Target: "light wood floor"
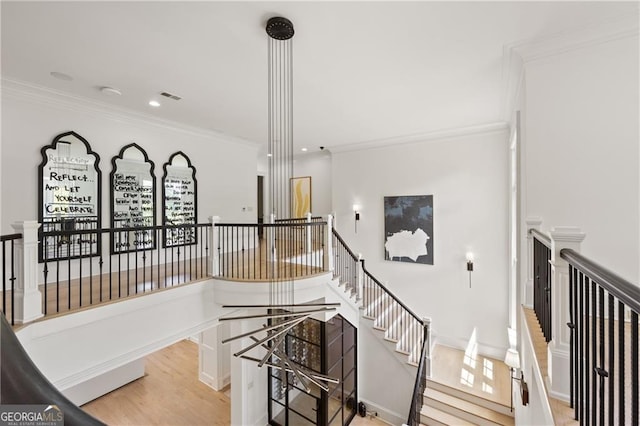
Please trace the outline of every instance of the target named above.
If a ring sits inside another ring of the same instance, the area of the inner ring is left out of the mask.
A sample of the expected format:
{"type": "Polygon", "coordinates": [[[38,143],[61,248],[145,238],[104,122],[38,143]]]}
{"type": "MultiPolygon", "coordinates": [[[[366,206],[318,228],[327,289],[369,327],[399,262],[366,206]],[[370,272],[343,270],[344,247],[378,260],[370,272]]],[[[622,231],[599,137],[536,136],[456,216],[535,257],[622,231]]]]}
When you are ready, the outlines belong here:
{"type": "MultiPolygon", "coordinates": [[[[198,346],[190,341],[184,340],[146,357],[145,376],[112,392],[82,406],[84,410],[111,426],[124,425],[146,426],[153,425],[179,426],[186,425],[192,426],[201,425],[230,425],[230,387],[218,393],[198,380],[198,346]]],[[[356,416],[350,425],[359,426],[385,426],[384,422],[375,418],[356,416]]]]}
{"type": "Polygon", "coordinates": [[[176,425],[230,425],[230,399],[226,392],[216,392],[198,380],[198,344],[184,340],[146,357],[145,376],[108,394],[82,406],[84,410],[109,425],[176,425]]]}
{"type": "Polygon", "coordinates": [[[441,345],[435,345],[432,356],[433,367],[432,372],[432,380],[463,391],[509,407],[510,403],[510,371],[503,361],[483,356],[474,351],[472,347],[465,351],[460,350],[441,345]]]}
{"type": "MultiPolygon", "coordinates": [[[[533,342],[534,350],[542,375],[545,379],[548,375],[548,358],[547,345],[541,328],[536,315],[532,309],[522,307],[525,315],[527,325],[533,342]]],[[[549,397],[549,402],[551,407],[555,425],[560,426],[569,426],[578,425],[574,418],[574,413],[567,402],[554,398],[549,397]]]]}

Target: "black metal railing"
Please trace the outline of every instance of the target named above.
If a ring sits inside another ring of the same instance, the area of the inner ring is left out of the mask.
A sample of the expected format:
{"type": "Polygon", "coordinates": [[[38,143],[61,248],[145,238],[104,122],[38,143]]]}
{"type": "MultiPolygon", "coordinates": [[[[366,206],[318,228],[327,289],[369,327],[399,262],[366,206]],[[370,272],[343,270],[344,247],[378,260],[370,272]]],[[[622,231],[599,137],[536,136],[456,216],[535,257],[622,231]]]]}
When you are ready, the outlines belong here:
{"type": "Polygon", "coordinates": [[[423,326],[423,340],[420,355],[420,360],[412,395],[411,405],[407,422],[407,426],[417,426],[421,424],[421,417],[420,415],[421,409],[424,404],[424,395],[427,383],[427,379],[430,366],[430,357],[428,356],[430,348],[430,323],[425,323],[423,326]]]}
{"type": "Polygon", "coordinates": [[[361,260],[363,273],[363,296],[364,316],[374,321],[374,327],[385,331],[385,338],[396,342],[396,350],[408,355],[410,364],[418,365],[423,341],[423,321],[381,283],[366,270],[364,260],[361,260]]]}
{"type": "Polygon", "coordinates": [[[16,270],[18,266],[16,263],[16,257],[15,242],[23,237],[21,233],[0,236],[0,241],[2,245],[2,262],[1,266],[2,274],[2,314],[6,317],[9,313],[11,326],[15,323],[15,291],[16,270]]]}
{"type": "Polygon", "coordinates": [[[551,266],[550,262],[551,258],[550,240],[543,234],[536,230],[532,229],[530,231],[533,237],[533,277],[534,309],[542,330],[544,336],[547,343],[552,339],[552,283],[551,266]]]}
{"type": "Polygon", "coordinates": [[[340,283],[345,286],[345,290],[350,292],[351,296],[355,295],[356,299],[360,299],[359,270],[359,257],[353,253],[342,238],[334,228],[332,231],[334,239],[333,253],[334,261],[334,269],[333,274],[334,278],[338,278],[340,283]]]}
{"type": "Polygon", "coordinates": [[[570,339],[570,400],[575,412],[575,418],[583,425],[640,425],[639,398],[639,336],[640,288],[572,250],[562,249],[560,256],[569,263],[570,283],[569,287],[570,339]]]}
{"type": "MultiPolygon", "coordinates": [[[[0,395],[0,404],[7,405],[19,404],[23,405],[27,404],[50,405],[55,405],[64,417],[64,424],[72,426],[96,426],[104,424],[75,405],[67,398],[40,372],[22,346],[5,318],[0,317],[0,358],[2,362],[2,368],[0,368],[0,380],[2,384],[2,391],[0,395]]],[[[17,421],[14,424],[23,424],[28,423],[17,421]]],[[[37,423],[29,420],[28,424],[37,423]]]]}
{"type": "Polygon", "coordinates": [[[215,236],[214,247],[217,253],[218,270],[215,275],[227,279],[250,280],[265,280],[289,278],[299,278],[327,271],[328,266],[325,260],[325,250],[327,221],[283,220],[273,224],[215,224],[215,236]]]}
{"type": "Polygon", "coordinates": [[[207,277],[210,273],[209,261],[210,249],[209,231],[212,224],[200,224],[176,225],[104,229],[81,229],[41,232],[40,239],[43,266],[41,290],[43,294],[43,311],[45,315],[65,311],[185,283],[207,277]],[[183,236],[197,234],[194,244],[171,244],[183,236]],[[148,244],[151,235],[157,244],[148,244]],[[95,246],[100,240],[101,244],[97,251],[95,246]],[[66,257],[60,257],[59,253],[65,253],[66,257]],[[114,241],[121,245],[114,247],[114,241]],[[49,253],[53,253],[52,258],[48,258],[49,253]]]}

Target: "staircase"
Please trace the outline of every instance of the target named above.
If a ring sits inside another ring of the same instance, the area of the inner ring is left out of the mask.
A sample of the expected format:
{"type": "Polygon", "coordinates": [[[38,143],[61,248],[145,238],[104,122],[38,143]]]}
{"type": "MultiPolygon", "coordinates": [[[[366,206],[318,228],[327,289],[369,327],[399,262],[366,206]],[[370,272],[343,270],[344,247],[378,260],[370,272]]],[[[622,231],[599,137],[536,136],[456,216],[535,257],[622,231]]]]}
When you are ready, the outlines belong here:
{"type": "Polygon", "coordinates": [[[421,423],[428,426],[433,425],[514,425],[514,419],[509,407],[495,402],[432,380],[428,379],[424,397],[424,405],[421,411],[421,423]]]}
{"type": "MultiPolygon", "coordinates": [[[[411,366],[418,367],[421,360],[423,342],[428,336],[429,321],[423,321],[412,312],[367,271],[362,260],[351,251],[337,233],[333,230],[335,243],[333,247],[334,263],[334,278],[338,285],[360,308],[362,318],[369,320],[372,328],[382,333],[382,338],[394,347],[395,352],[411,366]]],[[[421,408],[419,396],[416,410],[415,418],[420,417],[420,423],[426,425],[514,425],[514,419],[509,407],[487,398],[450,386],[442,381],[427,379],[422,400],[423,404],[421,408]]],[[[432,358],[430,340],[425,348],[425,371],[430,375],[432,358]]]]}

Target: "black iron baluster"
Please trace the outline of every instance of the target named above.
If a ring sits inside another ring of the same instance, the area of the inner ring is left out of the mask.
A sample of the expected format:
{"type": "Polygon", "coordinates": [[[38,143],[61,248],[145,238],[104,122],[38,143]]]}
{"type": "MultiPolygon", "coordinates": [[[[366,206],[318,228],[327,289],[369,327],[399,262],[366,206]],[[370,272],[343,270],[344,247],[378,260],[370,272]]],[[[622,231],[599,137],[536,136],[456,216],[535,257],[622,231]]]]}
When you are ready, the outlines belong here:
{"type": "Polygon", "coordinates": [[[632,388],[631,396],[632,406],[632,410],[631,414],[632,418],[632,424],[636,425],[640,424],[639,399],[640,399],[639,388],[640,377],[639,374],[639,330],[638,322],[639,320],[638,313],[632,310],[631,313],[631,335],[630,339],[631,349],[631,377],[630,377],[632,388]]]}
{"type": "MultiPolygon", "coordinates": [[[[49,273],[48,264],[48,259],[47,246],[48,238],[43,236],[41,238],[41,246],[44,266],[43,267],[44,289],[44,315],[46,316],[48,312],[48,271],[49,273]]],[[[4,302],[4,284],[4,241],[3,244],[3,304],[4,302]]],[[[3,312],[7,312],[3,308],[3,312]]]]}
{"type": "MultiPolygon", "coordinates": [[[[68,267],[67,265],[68,273],[68,279],[67,283],[68,289],[68,310],[72,309],[71,308],[71,242],[68,238],[66,242],[67,246],[67,259],[68,267]]],[[[65,234],[69,237],[70,237],[70,234],[65,234]]]]}
{"type": "Polygon", "coordinates": [[[575,283],[574,270],[573,266],[569,265],[569,318],[571,320],[567,324],[570,330],[570,358],[569,356],[570,364],[570,407],[575,408],[574,381],[574,377],[575,373],[574,368],[574,357],[575,349],[574,345],[575,323],[576,321],[575,316],[574,303],[576,298],[574,289],[575,283]]]}
{"type": "Polygon", "coordinates": [[[597,314],[597,285],[595,281],[591,280],[591,335],[592,343],[591,347],[592,353],[592,363],[589,371],[592,376],[591,388],[591,400],[592,404],[591,409],[591,423],[595,424],[597,420],[598,408],[597,393],[598,391],[597,387],[598,383],[596,375],[597,361],[597,314]]]}
{"type": "MultiPolygon", "coordinates": [[[[16,277],[15,272],[14,241],[16,240],[11,240],[11,260],[10,258],[11,265],[11,279],[10,277],[11,285],[11,325],[15,325],[15,283],[16,277]]],[[[4,264],[3,267],[4,270],[4,264]]]]}
{"type": "Polygon", "coordinates": [[[605,415],[604,411],[605,401],[605,378],[609,377],[605,367],[605,363],[604,358],[605,352],[604,333],[605,329],[604,324],[604,289],[598,285],[598,322],[599,326],[598,335],[599,361],[600,367],[596,367],[595,370],[599,378],[599,392],[598,396],[599,400],[599,422],[600,426],[604,426],[604,421],[605,415]]]}
{"type": "MultiPolygon", "coordinates": [[[[6,294],[7,296],[6,287],[6,281],[7,283],[6,276],[6,241],[2,241],[2,311],[5,316],[7,311],[6,306],[6,294]]],[[[46,271],[45,273],[45,283],[46,281],[46,271]]],[[[11,289],[11,293],[13,294],[13,289],[11,289]]],[[[46,262],[45,265],[46,267],[46,262]]]]}
{"type": "MultiPolygon", "coordinates": [[[[79,256],[78,260],[79,268],[79,281],[78,285],[79,289],[79,307],[82,307],[82,283],[83,285],[82,278],[82,251],[81,234],[78,234],[78,250],[79,256]]],[[[73,235],[71,235],[70,242],[70,248],[73,243],[73,235]]]]}
{"type": "Polygon", "coordinates": [[[623,302],[619,300],[618,305],[618,339],[619,341],[618,346],[619,356],[618,363],[619,367],[618,380],[618,385],[619,399],[618,397],[619,411],[618,416],[619,424],[625,424],[625,391],[625,316],[625,306],[623,302]]]}
{"type": "Polygon", "coordinates": [[[609,376],[608,381],[609,386],[608,389],[608,412],[609,416],[608,421],[609,425],[614,425],[614,415],[615,409],[614,405],[615,387],[614,383],[615,375],[615,329],[614,325],[615,319],[615,301],[613,295],[609,294],[608,297],[608,350],[609,348],[608,357],[609,362],[608,367],[609,376]]]}
{"type": "Polygon", "coordinates": [[[584,377],[584,389],[585,397],[584,402],[585,408],[583,417],[584,423],[581,418],[581,424],[589,425],[590,413],[590,360],[589,343],[590,339],[589,332],[590,294],[589,287],[589,278],[585,276],[584,281],[585,305],[584,338],[584,347],[585,367],[583,371],[584,377]]]}

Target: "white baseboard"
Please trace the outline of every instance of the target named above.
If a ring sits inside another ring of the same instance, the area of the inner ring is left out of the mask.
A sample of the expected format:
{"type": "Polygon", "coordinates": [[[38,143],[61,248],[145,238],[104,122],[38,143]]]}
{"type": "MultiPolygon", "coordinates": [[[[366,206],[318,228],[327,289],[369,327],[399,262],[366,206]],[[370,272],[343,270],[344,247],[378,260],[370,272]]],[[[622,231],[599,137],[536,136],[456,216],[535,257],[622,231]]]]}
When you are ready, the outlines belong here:
{"type": "Polygon", "coordinates": [[[145,362],[144,357],[133,361],[100,375],[87,380],[60,391],[75,404],[79,406],[84,404],[108,393],[144,376],[145,372],[145,362]]]}
{"type": "Polygon", "coordinates": [[[395,425],[399,426],[404,424],[407,420],[407,416],[405,414],[404,416],[373,403],[365,399],[360,399],[366,406],[367,412],[367,416],[371,415],[376,418],[386,423],[391,425],[395,425]],[[374,413],[377,415],[373,415],[374,413]]]}
{"type": "MultiPolygon", "coordinates": [[[[489,345],[478,342],[478,353],[483,356],[499,360],[503,360],[505,356],[507,349],[506,347],[502,348],[489,345]]],[[[433,338],[433,345],[438,344],[465,351],[468,342],[464,339],[445,336],[438,336],[436,334],[433,338]]]]}
{"type": "Polygon", "coordinates": [[[201,371],[199,375],[199,380],[203,383],[210,387],[214,390],[219,392],[223,390],[227,386],[231,383],[231,377],[230,373],[229,373],[222,377],[217,379],[210,375],[206,373],[201,371]]]}

